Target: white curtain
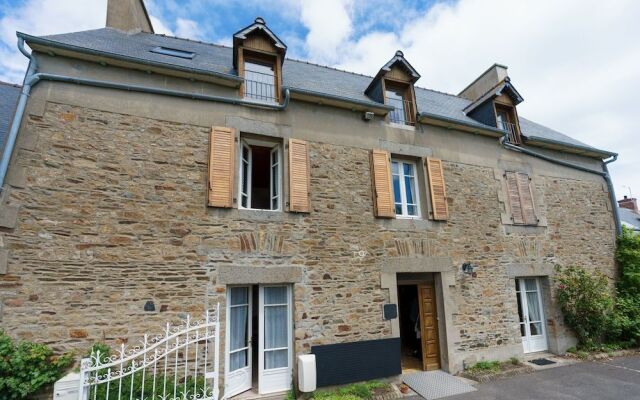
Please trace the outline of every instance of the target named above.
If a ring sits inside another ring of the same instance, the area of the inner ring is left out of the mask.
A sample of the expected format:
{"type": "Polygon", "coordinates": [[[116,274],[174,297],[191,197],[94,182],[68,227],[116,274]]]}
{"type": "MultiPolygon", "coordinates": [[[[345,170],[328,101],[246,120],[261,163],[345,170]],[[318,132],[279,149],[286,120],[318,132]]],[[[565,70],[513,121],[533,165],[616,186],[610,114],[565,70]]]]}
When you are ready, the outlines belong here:
{"type": "Polygon", "coordinates": [[[533,322],[536,321],[541,321],[541,313],[539,299],[539,294],[537,288],[536,281],[533,279],[526,279],[525,282],[527,303],[528,311],[528,315],[530,323],[530,327],[531,335],[542,335],[542,329],[541,322],[533,322]]]}
{"type": "Polygon", "coordinates": [[[264,287],[264,349],[265,369],[288,367],[288,304],[287,287],[264,287]],[[279,350],[269,350],[271,349],[281,349],[279,350]]]}
{"type": "MultiPolygon", "coordinates": [[[[243,348],[247,346],[248,314],[248,288],[231,288],[229,299],[231,307],[230,308],[230,352],[243,348]]],[[[245,367],[247,364],[247,350],[243,350],[230,354],[230,371],[245,367]]]]}

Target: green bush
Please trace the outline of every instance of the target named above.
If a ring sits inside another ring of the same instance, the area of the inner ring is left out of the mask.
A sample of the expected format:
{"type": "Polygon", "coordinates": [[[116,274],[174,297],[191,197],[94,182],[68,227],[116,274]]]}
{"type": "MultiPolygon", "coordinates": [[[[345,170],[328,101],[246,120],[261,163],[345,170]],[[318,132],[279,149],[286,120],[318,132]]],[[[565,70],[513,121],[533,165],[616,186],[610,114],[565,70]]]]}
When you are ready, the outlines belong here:
{"type": "Polygon", "coordinates": [[[569,267],[565,269],[558,268],[556,277],[557,283],[558,302],[563,313],[565,322],[575,333],[582,348],[591,348],[601,343],[609,322],[613,306],[613,301],[606,275],[599,272],[590,272],[578,267],[569,267]]]}
{"type": "Polygon", "coordinates": [[[608,328],[607,339],[620,344],[624,347],[640,344],[640,235],[624,227],[622,234],[618,239],[618,245],[616,251],[616,257],[621,273],[617,285],[617,294],[614,311],[608,328]]]}
{"type": "Polygon", "coordinates": [[[46,345],[25,341],[15,342],[0,329],[0,400],[28,399],[41,388],[58,380],[62,375],[65,369],[72,364],[72,356],[68,354],[56,357],[51,349],[46,345]]]}
{"type": "MultiPolygon", "coordinates": [[[[137,372],[132,375],[128,375],[122,378],[121,385],[119,378],[111,382],[107,390],[107,383],[92,386],[89,394],[89,398],[98,400],[111,399],[117,399],[119,392],[122,399],[134,398],[135,399],[141,398],[144,390],[144,398],[148,400],[161,400],[165,386],[165,375],[158,373],[156,376],[156,387],[155,396],[153,396],[153,380],[149,370],[147,370],[143,381],[142,371],[137,372]]],[[[185,379],[179,377],[175,381],[173,374],[167,375],[166,384],[166,390],[167,398],[196,398],[194,394],[201,394],[205,387],[205,379],[201,376],[194,380],[193,377],[187,377],[185,385],[185,379]]],[[[95,354],[98,350],[103,363],[111,354],[111,350],[108,345],[101,343],[95,343],[89,351],[87,355],[95,354]]],[[[106,374],[108,370],[104,369],[97,372],[101,375],[106,374]]],[[[210,382],[207,388],[207,392],[210,393],[210,382]]]]}

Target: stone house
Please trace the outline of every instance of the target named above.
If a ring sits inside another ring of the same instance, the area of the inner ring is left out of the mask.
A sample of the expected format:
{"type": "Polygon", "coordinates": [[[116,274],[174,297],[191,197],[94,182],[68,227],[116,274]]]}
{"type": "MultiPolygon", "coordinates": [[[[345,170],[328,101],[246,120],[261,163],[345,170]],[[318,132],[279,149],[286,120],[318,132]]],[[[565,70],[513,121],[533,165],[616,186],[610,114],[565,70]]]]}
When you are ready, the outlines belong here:
{"type": "Polygon", "coordinates": [[[287,45],[259,18],[234,34],[232,48],[155,34],[142,2],[109,0],[107,28],[48,36],[17,35],[31,50],[24,108],[19,107],[14,122],[15,144],[5,150],[0,221],[2,228],[1,326],[13,336],[47,343],[59,350],[84,349],[99,340],[113,344],[158,331],[166,321],[222,306],[224,391],[227,397],[254,388],[262,394],[290,389],[297,354],[315,353],[320,386],[401,374],[402,368],[439,369],[454,373],[481,359],[501,360],[543,350],[560,354],[575,343],[554,302],[554,265],[576,265],[599,270],[615,279],[614,255],[617,213],[606,165],[616,154],[595,148],[519,116],[516,106],[524,100],[502,65],[493,65],[456,96],[418,87],[419,74],[399,50],[373,77],[286,58],[287,45]]]}

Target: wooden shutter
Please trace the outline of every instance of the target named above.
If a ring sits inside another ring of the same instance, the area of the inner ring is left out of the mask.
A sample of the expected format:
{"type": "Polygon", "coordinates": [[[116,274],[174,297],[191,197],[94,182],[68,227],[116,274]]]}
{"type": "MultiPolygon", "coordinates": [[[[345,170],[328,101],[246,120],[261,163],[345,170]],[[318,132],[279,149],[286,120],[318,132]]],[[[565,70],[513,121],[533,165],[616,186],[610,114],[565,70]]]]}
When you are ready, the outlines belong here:
{"type": "Polygon", "coordinates": [[[235,130],[224,127],[212,127],[210,138],[209,167],[208,203],[210,206],[230,208],[233,207],[233,190],[235,158],[235,130]]]}
{"type": "Polygon", "coordinates": [[[297,139],[289,139],[289,147],[288,151],[289,155],[289,211],[296,212],[310,212],[310,167],[308,151],[308,142],[297,139]]]}
{"type": "Polygon", "coordinates": [[[390,163],[390,157],[389,153],[383,150],[372,150],[371,155],[371,168],[374,203],[374,212],[377,217],[395,218],[395,210],[390,163]]]}
{"type": "Polygon", "coordinates": [[[528,175],[523,173],[513,172],[506,172],[505,176],[507,183],[507,188],[513,222],[516,224],[537,225],[538,221],[535,213],[535,209],[528,175]]]}
{"type": "Polygon", "coordinates": [[[448,207],[446,195],[446,188],[442,164],[442,160],[431,158],[427,158],[426,162],[429,180],[431,198],[432,202],[433,216],[433,220],[448,220],[448,207]]]}

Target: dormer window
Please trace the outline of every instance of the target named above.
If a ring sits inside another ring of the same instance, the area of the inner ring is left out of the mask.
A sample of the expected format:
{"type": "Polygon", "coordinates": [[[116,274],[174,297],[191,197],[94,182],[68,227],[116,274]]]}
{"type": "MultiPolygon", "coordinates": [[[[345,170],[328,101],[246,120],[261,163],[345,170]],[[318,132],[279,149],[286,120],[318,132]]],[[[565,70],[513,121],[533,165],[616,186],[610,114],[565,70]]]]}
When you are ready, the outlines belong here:
{"type": "Polygon", "coordinates": [[[282,74],[282,65],[286,51],[286,46],[266,25],[264,20],[259,17],[252,24],[234,34],[233,39],[234,65],[243,81],[240,87],[240,94],[245,99],[258,102],[277,103],[281,102],[282,74]]]}
{"type": "Polygon", "coordinates": [[[516,122],[515,112],[513,107],[497,104],[495,106],[496,114],[496,118],[497,128],[507,132],[509,143],[516,144],[521,144],[521,141],[518,124],[516,122]]]}
{"type": "Polygon", "coordinates": [[[395,108],[388,114],[389,122],[398,124],[409,125],[415,125],[414,110],[414,106],[411,95],[411,91],[406,84],[402,88],[402,85],[385,82],[385,103],[395,108]]]}
{"type": "Polygon", "coordinates": [[[244,98],[254,100],[268,102],[277,102],[278,98],[276,90],[276,72],[275,63],[262,59],[250,57],[245,57],[244,66],[244,98]]]}
{"type": "Polygon", "coordinates": [[[421,77],[417,72],[408,62],[401,51],[397,51],[394,57],[382,67],[367,88],[365,92],[369,97],[390,107],[387,117],[388,123],[413,126],[415,123],[417,111],[413,84],[421,77]]]}

